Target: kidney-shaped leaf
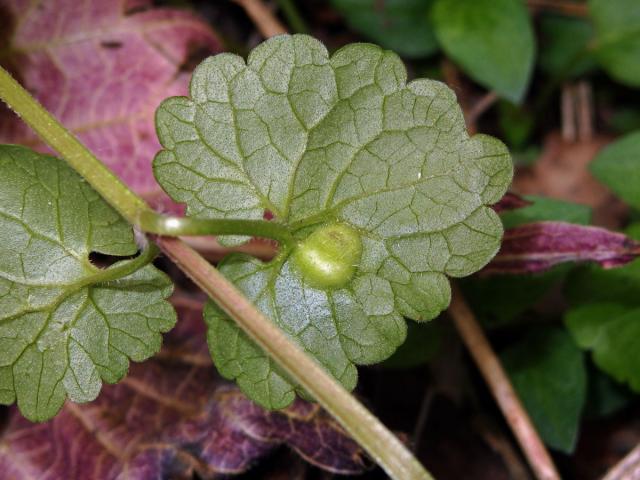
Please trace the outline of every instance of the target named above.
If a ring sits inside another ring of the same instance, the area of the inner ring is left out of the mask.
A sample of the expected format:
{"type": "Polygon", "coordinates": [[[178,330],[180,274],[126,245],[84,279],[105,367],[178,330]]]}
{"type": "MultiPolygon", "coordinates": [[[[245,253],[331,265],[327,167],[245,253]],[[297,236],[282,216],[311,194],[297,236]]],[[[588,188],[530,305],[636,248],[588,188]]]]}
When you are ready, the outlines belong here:
{"type": "MultiPolygon", "coordinates": [[[[256,305],[343,384],[353,389],[357,375],[355,364],[369,364],[387,358],[404,339],[406,328],[402,315],[421,320],[433,318],[449,304],[450,290],[447,276],[461,277],[479,270],[497,251],[502,233],[500,218],[487,206],[500,200],[512,177],[512,165],[506,147],[494,138],[480,135],[469,138],[454,93],[442,83],[421,79],[406,84],[406,68],[395,54],[370,44],[355,44],[339,50],[330,58],[322,43],[305,35],[274,37],[253,50],[246,64],[238,55],[222,54],[205,60],[193,74],[190,98],[179,97],[166,100],[157,113],[158,132],[164,148],[153,161],[157,179],[175,201],[186,202],[188,214],[197,217],[262,219],[266,208],[301,242],[322,250],[337,238],[345,241],[332,252],[349,260],[329,259],[332,270],[326,282],[308,281],[302,277],[315,256],[299,246],[287,247],[269,264],[241,255],[231,256],[219,267],[256,305]]],[[[274,409],[293,402],[295,387],[275,366],[223,313],[211,303],[206,311],[211,352],[221,373],[236,380],[253,399],[274,409]]]]}
{"type": "Polygon", "coordinates": [[[67,397],[79,403],[95,399],[103,381],[114,383],[126,374],[130,359],[141,361],[159,351],[162,334],[175,324],[175,313],[165,298],[173,291],[170,280],[151,265],[145,265],[144,255],[132,260],[124,260],[102,270],[88,260],[91,252],[128,257],[137,251],[131,227],[62,161],[16,146],[0,146],[0,403],[9,404],[16,400],[21,411],[28,419],[42,421],[55,415],[67,397]]]}

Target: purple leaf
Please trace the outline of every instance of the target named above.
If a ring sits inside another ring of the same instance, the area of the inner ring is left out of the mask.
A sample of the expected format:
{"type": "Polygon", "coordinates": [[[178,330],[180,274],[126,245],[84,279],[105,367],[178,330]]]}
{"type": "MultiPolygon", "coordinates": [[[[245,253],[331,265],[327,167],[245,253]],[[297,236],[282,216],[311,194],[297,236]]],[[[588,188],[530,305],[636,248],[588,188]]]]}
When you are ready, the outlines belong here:
{"type": "Polygon", "coordinates": [[[640,256],[640,243],[637,242],[622,234],[597,227],[579,225],[562,222],[536,222],[506,230],[500,252],[481,272],[487,274],[519,274],[541,272],[561,263],[590,261],[596,262],[605,268],[612,268],[621,266],[640,256]]]}
{"type": "MultiPolygon", "coordinates": [[[[151,171],[151,160],[160,147],[155,133],[154,112],[160,101],[169,96],[186,94],[190,73],[183,70],[192,54],[200,51],[215,53],[221,51],[221,45],[207,24],[186,11],[163,8],[149,8],[151,0],[103,1],[50,0],[36,3],[26,0],[0,0],[0,43],[3,51],[0,62],[68,128],[78,135],[88,147],[131,187],[159,208],[174,208],[173,204],[157,185],[151,171]]],[[[16,143],[47,151],[30,129],[14,115],[2,107],[0,111],[0,143],[16,143]]]]}
{"type": "Polygon", "coordinates": [[[507,192],[497,203],[492,206],[493,210],[497,213],[527,207],[533,203],[517,194],[511,192],[507,192]]]}
{"type": "Polygon", "coordinates": [[[188,304],[195,304],[201,309],[201,301],[181,297],[175,303],[181,314],[178,327],[168,335],[163,350],[155,360],[132,366],[130,374],[119,384],[105,387],[96,402],[81,405],[68,403],[56,418],[46,423],[34,424],[24,419],[15,408],[11,410],[8,425],[0,439],[0,473],[1,478],[36,478],[40,480],[57,480],[63,478],[84,478],[142,480],[161,478],[191,478],[195,472],[204,478],[244,472],[261,457],[285,443],[308,461],[326,470],[343,474],[361,473],[369,465],[362,450],[319,406],[298,400],[290,407],[281,411],[266,411],[249,400],[236,388],[217,378],[211,364],[204,337],[201,313],[188,304]]]}

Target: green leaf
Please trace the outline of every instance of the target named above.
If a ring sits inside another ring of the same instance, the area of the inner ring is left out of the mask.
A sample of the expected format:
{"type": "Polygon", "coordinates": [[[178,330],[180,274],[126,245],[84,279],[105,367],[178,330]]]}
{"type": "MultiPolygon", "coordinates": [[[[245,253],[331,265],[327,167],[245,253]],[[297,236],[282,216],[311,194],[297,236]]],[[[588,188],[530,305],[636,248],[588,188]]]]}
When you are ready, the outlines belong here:
{"type": "Polygon", "coordinates": [[[587,374],[583,355],[566,331],[556,328],[536,330],[526,336],[523,340],[507,349],[501,357],[514,385],[542,438],[549,446],[570,454],[575,446],[581,415],[587,392],[587,374]]]}
{"type": "Polygon", "coordinates": [[[462,282],[463,291],[474,311],[486,328],[494,328],[506,325],[518,320],[520,315],[540,301],[555,286],[562,282],[567,272],[567,266],[559,266],[547,272],[525,275],[494,275],[485,277],[479,276],[471,277],[462,282]]]}
{"type": "MultiPolygon", "coordinates": [[[[422,79],[406,84],[406,70],[397,55],[369,44],[354,44],[337,51],[330,59],[324,45],[307,35],[275,36],[253,50],[246,65],[239,56],[224,54],[206,59],[193,74],[190,96],[166,99],[157,113],[158,131],[164,148],[153,162],[158,181],[176,201],[186,202],[189,215],[212,218],[240,217],[261,219],[266,208],[297,240],[281,247],[280,254],[268,264],[244,255],[229,256],[219,268],[270,318],[348,388],[356,386],[356,364],[369,364],[388,358],[404,340],[407,331],[403,315],[418,320],[432,319],[448,306],[451,297],[448,276],[461,277],[479,270],[498,250],[503,229],[498,217],[487,205],[500,200],[512,177],[512,165],[505,145],[486,135],[467,136],[460,108],[452,91],[440,82],[422,79]],[[323,285],[308,268],[335,268],[347,258],[348,268],[323,285]],[[341,241],[326,249],[318,249],[320,263],[300,259],[319,258],[303,248],[319,248],[313,232],[321,232],[325,241],[341,241]],[[343,240],[349,243],[348,249],[338,247],[343,240]]],[[[280,409],[292,401],[297,387],[212,303],[205,311],[211,353],[221,374],[236,381],[251,398],[265,406],[280,409]]]]}
{"type": "Polygon", "coordinates": [[[513,228],[524,224],[542,221],[560,221],[584,225],[588,225],[591,220],[591,208],[585,205],[573,203],[547,197],[531,195],[527,195],[523,197],[533,203],[531,205],[521,208],[504,212],[500,214],[505,229],[513,228]]]}
{"type": "Polygon", "coordinates": [[[625,136],[610,144],[600,151],[590,166],[592,173],[602,182],[610,188],[627,203],[636,209],[640,209],[640,130],[625,136]]]}
{"type": "Polygon", "coordinates": [[[169,330],[175,323],[175,313],[166,298],[172,291],[171,281],[149,263],[152,256],[120,261],[104,270],[94,266],[88,256],[93,252],[117,256],[131,256],[137,251],[131,227],[62,161],[18,146],[0,146],[0,402],[6,404],[16,401],[23,415],[34,421],[43,421],[55,415],[67,397],[76,402],[86,402],[96,398],[103,382],[115,383],[127,373],[129,360],[142,361],[160,349],[162,332],[169,330]]]}
{"type": "Polygon", "coordinates": [[[479,83],[489,89],[494,90],[501,96],[514,102],[521,102],[530,80],[535,57],[535,40],[530,18],[525,5],[521,0],[436,0],[431,14],[436,36],[445,52],[469,75],[479,83]]]}
{"type": "Polygon", "coordinates": [[[386,0],[382,3],[378,0],[332,0],[333,5],[342,13],[351,27],[369,38],[407,58],[416,58],[428,56],[436,52],[438,48],[428,17],[433,0],[386,0]]]}
{"type": "Polygon", "coordinates": [[[580,347],[592,351],[595,364],[618,381],[627,383],[636,392],[640,392],[640,335],[640,308],[632,308],[615,303],[592,303],[571,309],[565,316],[565,323],[580,347]]]}
{"type": "Polygon", "coordinates": [[[592,302],[615,302],[623,305],[640,306],[640,258],[624,266],[606,271],[597,265],[587,265],[578,267],[570,274],[566,283],[566,292],[571,303],[575,305],[592,302]]]}
{"type": "Polygon", "coordinates": [[[588,45],[594,34],[592,25],[586,19],[556,15],[542,15],[540,25],[541,45],[539,59],[540,67],[548,74],[557,78],[576,77],[584,74],[596,66],[593,56],[589,50],[588,45]]]}
{"type": "Polygon", "coordinates": [[[615,381],[609,376],[594,366],[590,366],[589,370],[588,391],[587,402],[585,406],[584,416],[589,419],[596,419],[608,416],[628,406],[635,398],[633,392],[623,385],[615,381]]]}
{"type": "Polygon", "coordinates": [[[596,34],[595,53],[598,60],[603,67],[612,77],[621,82],[636,87],[640,86],[640,64],[638,60],[640,56],[640,3],[636,0],[589,0],[589,9],[595,28],[596,34]]]}

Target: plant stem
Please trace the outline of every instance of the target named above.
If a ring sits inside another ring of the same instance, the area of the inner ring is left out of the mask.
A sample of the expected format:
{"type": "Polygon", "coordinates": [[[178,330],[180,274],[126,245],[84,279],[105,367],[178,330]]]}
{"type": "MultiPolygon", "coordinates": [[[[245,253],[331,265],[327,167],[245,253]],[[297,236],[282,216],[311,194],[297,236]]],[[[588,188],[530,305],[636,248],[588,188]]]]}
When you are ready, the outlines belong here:
{"type": "Polygon", "coordinates": [[[289,246],[295,245],[295,240],[287,227],[274,221],[231,219],[205,219],[189,217],[174,217],[160,215],[152,211],[145,211],[138,216],[138,224],[143,231],[165,236],[190,236],[213,235],[248,235],[273,239],[289,246]]]}
{"type": "MultiPolygon", "coordinates": [[[[162,250],[215,301],[273,358],[288,372],[295,381],[307,389],[327,411],[331,413],[389,475],[394,480],[432,480],[432,477],[409,451],[385,426],[271,322],[225,278],[210,264],[196,252],[178,239],[159,236],[156,241],[162,250]]],[[[28,123],[41,138],[53,148],[109,203],[134,225],[140,225],[142,221],[149,228],[172,229],[169,219],[158,215],[140,198],[130,190],[76,138],[68,131],[0,66],[0,97],[20,116],[28,123]]],[[[283,233],[274,226],[276,222],[261,222],[272,227],[262,226],[264,232],[271,228],[275,236],[283,233]]],[[[151,248],[131,263],[143,262],[155,251],[151,248]]],[[[185,231],[192,227],[195,231],[203,225],[194,223],[185,225],[185,231]]]]}
{"type": "Polygon", "coordinates": [[[233,319],[238,323],[247,334],[293,378],[297,381],[329,412],[334,416],[353,437],[394,480],[433,479],[394,434],[390,431],[358,401],[297,346],[291,342],[281,330],[259,312],[230,281],[214,268],[195,251],[179,239],[166,237],[159,237],[155,240],[163,252],[170,258],[233,319]]]}
{"type": "Polygon", "coordinates": [[[560,480],[560,476],[544,444],[540,438],[500,362],[488,341],[476,319],[458,288],[453,284],[453,297],[448,312],[464,342],[481,372],[504,416],[520,445],[532,469],[539,480],[560,480]]]}
{"type": "Polygon", "coordinates": [[[149,233],[165,235],[211,235],[234,234],[257,236],[274,239],[290,246],[294,244],[294,239],[287,228],[276,222],[258,220],[216,219],[200,219],[162,216],[154,211],[84,146],[79,140],[64,127],[4,69],[0,66],[0,96],[50,147],[59,152],[71,167],[89,182],[96,191],[130,223],[149,233]]]}
{"type": "Polygon", "coordinates": [[[124,183],[105,166],[73,135],[66,129],[4,69],[0,66],[0,97],[13,110],[52,148],[61,154],[70,166],[90,183],[95,190],[104,198],[126,219],[131,223],[143,211],[152,211],[142,199],[128,189],[124,183]]]}
{"type": "Polygon", "coordinates": [[[287,33],[287,30],[266,5],[260,0],[233,0],[242,7],[254,23],[265,39],[273,36],[287,33]]]}
{"type": "Polygon", "coordinates": [[[616,480],[635,479],[640,478],[640,443],[618,463],[610,469],[602,479],[603,480],[616,480]]]}

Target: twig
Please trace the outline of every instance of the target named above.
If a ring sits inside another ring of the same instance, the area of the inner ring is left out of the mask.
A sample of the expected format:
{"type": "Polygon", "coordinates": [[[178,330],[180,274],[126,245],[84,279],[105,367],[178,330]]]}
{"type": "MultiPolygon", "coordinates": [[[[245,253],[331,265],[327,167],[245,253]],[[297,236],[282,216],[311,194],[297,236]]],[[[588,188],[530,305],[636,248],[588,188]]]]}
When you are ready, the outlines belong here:
{"type": "Polygon", "coordinates": [[[602,480],[636,480],[640,479],[640,443],[618,463],[608,471],[602,480]]]}
{"type": "Polygon", "coordinates": [[[514,480],[530,480],[531,476],[526,466],[522,461],[511,441],[504,436],[493,424],[489,419],[478,417],[477,421],[473,422],[476,429],[493,451],[500,456],[508,472],[510,478],[514,480]]]}
{"type": "Polygon", "coordinates": [[[563,85],[561,97],[561,112],[562,128],[561,128],[563,140],[567,142],[574,142],[577,137],[577,126],[575,96],[574,94],[575,90],[575,86],[566,84],[568,85],[563,85]]]}
{"type": "Polygon", "coordinates": [[[586,3],[578,3],[570,1],[560,0],[527,0],[528,7],[544,10],[548,10],[567,15],[572,16],[584,17],[588,15],[588,7],[586,3]]]}
{"type": "Polygon", "coordinates": [[[592,139],[594,132],[593,119],[594,115],[593,110],[593,97],[590,83],[586,81],[580,81],[577,86],[575,91],[576,99],[576,110],[578,130],[578,138],[582,141],[588,141],[592,139]]]}
{"type": "Polygon", "coordinates": [[[427,420],[436,392],[436,389],[430,385],[427,387],[421,403],[420,409],[412,437],[413,439],[412,451],[417,454],[419,450],[421,440],[426,426],[427,420]]]}
{"type": "Polygon", "coordinates": [[[458,288],[454,286],[454,292],[452,301],[448,311],[459,333],[481,372],[509,425],[520,445],[534,473],[539,480],[559,480],[560,477],[550,456],[512,386],[497,356],[490,345],[481,328],[458,288]]]}
{"type": "Polygon", "coordinates": [[[498,100],[497,92],[491,91],[484,95],[465,112],[465,118],[468,129],[472,130],[476,130],[476,124],[479,118],[498,100]]]}
{"type": "Polygon", "coordinates": [[[196,250],[208,260],[216,262],[220,260],[231,253],[244,253],[263,260],[270,260],[277,254],[278,250],[277,244],[265,239],[253,239],[246,243],[236,247],[225,247],[219,244],[215,237],[206,236],[200,237],[181,237],[182,240],[196,250]]]}
{"type": "Polygon", "coordinates": [[[260,0],[233,0],[242,7],[261,33],[263,37],[267,38],[278,35],[287,33],[286,29],[269,8],[260,0]]]}

